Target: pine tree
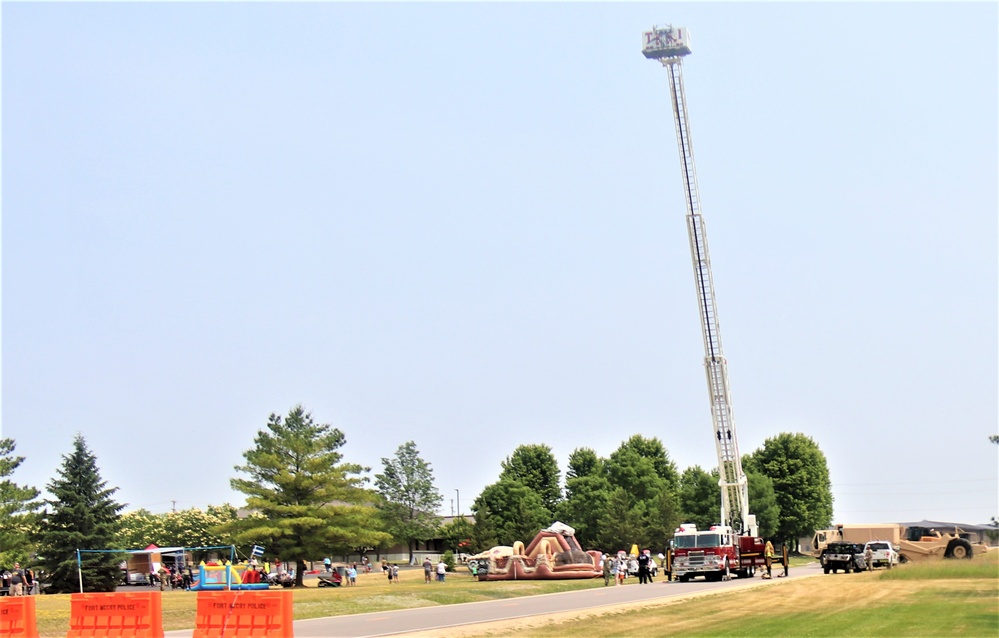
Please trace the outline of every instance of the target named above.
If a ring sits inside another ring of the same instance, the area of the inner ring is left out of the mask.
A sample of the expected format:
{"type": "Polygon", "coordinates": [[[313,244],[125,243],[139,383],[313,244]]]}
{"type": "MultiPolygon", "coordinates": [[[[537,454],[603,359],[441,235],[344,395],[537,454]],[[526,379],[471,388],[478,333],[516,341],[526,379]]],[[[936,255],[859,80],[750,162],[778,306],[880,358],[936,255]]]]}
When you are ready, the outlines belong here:
{"type": "Polygon", "coordinates": [[[37,511],[42,504],[35,500],[39,495],[39,491],[33,487],[17,485],[9,478],[23,461],[25,457],[13,456],[15,447],[13,439],[0,439],[0,497],[0,565],[11,565],[15,562],[26,564],[31,548],[28,531],[37,528],[37,511]]]}
{"type": "Polygon", "coordinates": [[[254,441],[255,447],[242,453],[247,464],[234,468],[250,477],[230,479],[232,488],[247,495],[247,506],[258,514],[229,525],[238,543],[265,545],[269,555],[296,562],[296,584],[301,587],[306,559],[328,554],[331,549],[345,551],[353,548],[378,546],[391,537],[381,530],[377,510],[371,505],[378,497],[363,487],[368,469],[356,464],[345,463],[339,450],[346,442],[345,434],[327,424],[316,423],[311,415],[299,404],[285,418],[273,413],[269,416],[266,430],[259,430],[254,441]]]}
{"type": "Polygon", "coordinates": [[[107,488],[99,473],[95,457],[88,448],[81,434],[77,434],[71,454],[63,456],[63,465],[57,472],[59,476],[46,486],[55,499],[45,501],[47,506],[38,536],[41,553],[40,559],[51,580],[49,591],[53,593],[65,593],[78,591],[82,585],[83,591],[96,592],[114,591],[120,574],[119,565],[125,555],[111,552],[119,524],[119,513],[125,507],[111,498],[118,488],[107,488]],[[106,550],[101,552],[85,552],[80,554],[81,563],[79,575],[77,560],[78,550],[106,550]]]}

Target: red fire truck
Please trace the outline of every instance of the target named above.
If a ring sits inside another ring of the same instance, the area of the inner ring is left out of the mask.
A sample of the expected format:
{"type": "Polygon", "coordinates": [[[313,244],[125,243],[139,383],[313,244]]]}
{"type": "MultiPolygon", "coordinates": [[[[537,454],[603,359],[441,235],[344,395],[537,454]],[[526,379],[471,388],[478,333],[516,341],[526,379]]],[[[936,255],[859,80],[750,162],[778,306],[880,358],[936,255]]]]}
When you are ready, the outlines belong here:
{"type": "MultiPolygon", "coordinates": [[[[707,530],[698,530],[694,524],[686,523],[676,529],[670,548],[671,576],[685,583],[691,578],[702,576],[708,581],[728,580],[732,575],[740,577],[752,577],[757,569],[765,569],[765,540],[757,536],[744,536],[736,534],[730,526],[716,525],[707,530]]],[[[774,563],[787,566],[786,548],[782,548],[782,557],[775,557],[774,563]]]]}

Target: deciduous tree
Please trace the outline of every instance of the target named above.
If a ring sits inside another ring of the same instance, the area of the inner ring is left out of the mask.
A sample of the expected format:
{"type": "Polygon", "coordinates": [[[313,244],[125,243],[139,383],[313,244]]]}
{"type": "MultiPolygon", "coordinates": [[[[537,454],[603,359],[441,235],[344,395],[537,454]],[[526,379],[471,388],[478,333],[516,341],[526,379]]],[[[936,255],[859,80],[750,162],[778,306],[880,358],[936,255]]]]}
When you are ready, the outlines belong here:
{"type": "Polygon", "coordinates": [[[576,531],[575,537],[584,549],[597,548],[600,520],[607,508],[611,492],[611,487],[603,468],[603,462],[591,448],[579,448],[570,455],[566,479],[565,499],[559,503],[556,514],[558,519],[574,527],[576,531]]]}
{"type": "Polygon", "coordinates": [[[758,534],[763,537],[770,538],[776,535],[780,517],[780,510],[772,480],[763,474],[747,470],[749,506],[750,512],[756,516],[758,534]]]}
{"type": "Polygon", "coordinates": [[[431,465],[421,458],[415,442],[409,441],[399,447],[392,459],[382,458],[384,470],[375,476],[375,484],[383,499],[379,506],[383,511],[384,519],[388,524],[387,531],[396,539],[407,544],[411,564],[416,542],[433,538],[440,527],[437,512],[443,499],[435,484],[431,465]]]}
{"type": "Polygon", "coordinates": [[[544,444],[520,445],[501,465],[502,469],[500,480],[509,479],[517,481],[536,492],[539,496],[544,507],[550,512],[554,512],[561,498],[561,477],[557,461],[554,456],[550,447],[544,444]]]}
{"type": "Polygon", "coordinates": [[[817,529],[825,529],[831,524],[832,518],[833,497],[826,458],[814,440],[803,434],[782,433],[768,440],[749,457],[749,469],[771,478],[779,512],[775,535],[797,549],[797,538],[809,536],[817,529]]]}
{"type": "Polygon", "coordinates": [[[720,492],[717,473],[714,475],[702,469],[699,464],[685,469],[680,478],[679,485],[679,494],[682,522],[695,524],[698,529],[707,529],[718,522],[720,515],[720,492]]]}
{"type": "MultiPolygon", "coordinates": [[[[472,507],[476,520],[476,526],[489,525],[497,540],[497,544],[510,545],[519,540],[526,544],[532,540],[539,530],[546,528],[553,523],[551,512],[543,505],[541,498],[536,491],[515,480],[508,478],[501,478],[498,482],[486,487],[473,503],[472,507]]],[[[480,531],[479,538],[486,537],[480,531]]]]}
{"type": "Polygon", "coordinates": [[[122,514],[116,544],[120,548],[143,548],[151,544],[163,547],[198,547],[219,546],[231,544],[231,536],[223,530],[237,520],[237,513],[235,508],[227,503],[220,506],[209,506],[204,510],[192,508],[159,514],[154,514],[144,509],[135,510],[122,514]]]}
{"type": "MultiPolygon", "coordinates": [[[[721,493],[718,483],[719,477],[717,469],[707,472],[696,465],[685,470],[680,479],[680,500],[682,513],[682,521],[694,523],[700,529],[705,529],[719,522],[721,493]]],[[[756,515],[758,532],[761,536],[770,537],[775,533],[779,517],[779,509],[773,487],[773,482],[767,477],[753,470],[748,457],[744,457],[744,465],[748,483],[749,513],[756,515]]]]}
{"type": "Polygon", "coordinates": [[[480,548],[475,545],[474,540],[474,525],[463,516],[457,516],[451,521],[440,528],[440,536],[444,543],[445,547],[457,553],[477,553],[490,547],[484,547],[480,548]]]}
{"type": "Polygon", "coordinates": [[[660,439],[634,435],[620,445],[603,464],[612,492],[607,511],[601,517],[601,529],[598,535],[604,548],[637,544],[643,548],[662,547],[680,518],[680,504],[678,496],[679,473],[660,439]]]}

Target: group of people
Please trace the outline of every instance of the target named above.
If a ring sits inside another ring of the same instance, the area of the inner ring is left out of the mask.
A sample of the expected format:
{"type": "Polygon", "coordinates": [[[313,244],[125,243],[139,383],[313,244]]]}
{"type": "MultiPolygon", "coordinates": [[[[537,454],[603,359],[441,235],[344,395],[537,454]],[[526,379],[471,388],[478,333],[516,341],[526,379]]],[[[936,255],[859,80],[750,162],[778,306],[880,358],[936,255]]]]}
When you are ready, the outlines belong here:
{"type": "MultiPolygon", "coordinates": [[[[357,573],[370,573],[371,569],[370,561],[367,556],[362,556],[360,566],[356,562],[352,564],[352,566],[355,572],[355,580],[357,573]]],[[[331,558],[328,555],[323,561],[325,573],[333,573],[333,567],[331,558]]],[[[383,569],[385,564],[383,560],[383,569]]]]}
{"type": "Polygon", "coordinates": [[[398,584],[399,580],[399,568],[397,563],[390,564],[384,560],[382,562],[382,568],[383,572],[387,577],[390,584],[398,584]]]}
{"type": "Polygon", "coordinates": [[[444,584],[447,570],[447,564],[442,560],[438,562],[435,568],[429,557],[426,557],[422,566],[423,566],[425,581],[428,584],[432,582],[431,576],[436,573],[436,581],[444,584]]]}
{"type": "Polygon", "coordinates": [[[154,586],[155,582],[159,582],[160,591],[164,591],[168,586],[172,589],[177,589],[190,590],[194,580],[192,568],[189,564],[186,568],[176,567],[177,566],[168,568],[163,564],[158,571],[152,570],[148,576],[150,586],[154,586]]]}
{"type": "Polygon", "coordinates": [[[622,585],[630,573],[636,573],[640,584],[652,583],[654,574],[657,568],[655,561],[651,554],[650,550],[645,550],[637,556],[628,556],[620,554],[615,557],[604,554],[602,561],[602,573],[606,587],[613,580],[618,585],[622,585]]]}
{"type": "Polygon", "coordinates": [[[20,564],[15,562],[13,570],[3,572],[3,579],[8,587],[8,594],[11,596],[20,596],[37,594],[39,586],[33,570],[29,568],[21,568],[20,564]]]}

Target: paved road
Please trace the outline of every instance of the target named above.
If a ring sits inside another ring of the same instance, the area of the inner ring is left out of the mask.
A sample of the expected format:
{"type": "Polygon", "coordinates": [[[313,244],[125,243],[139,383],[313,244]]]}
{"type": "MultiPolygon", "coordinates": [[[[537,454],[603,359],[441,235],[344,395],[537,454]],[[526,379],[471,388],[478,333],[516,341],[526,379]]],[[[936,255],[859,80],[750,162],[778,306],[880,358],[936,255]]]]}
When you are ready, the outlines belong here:
{"type": "MultiPolygon", "coordinates": [[[[774,578],[771,582],[756,578],[713,583],[698,581],[685,583],[658,581],[649,585],[630,584],[619,587],[614,586],[560,593],[481,602],[362,614],[295,621],[294,634],[296,638],[364,638],[433,630],[449,627],[505,620],[616,605],[689,596],[721,590],[740,589],[780,582],[784,579],[774,578]]],[[[790,578],[794,579],[822,573],[816,564],[791,570],[790,578]]],[[[167,638],[190,638],[192,630],[166,632],[167,638]]]]}

